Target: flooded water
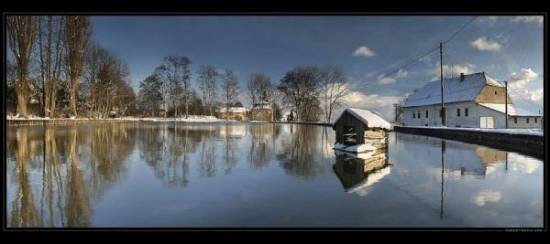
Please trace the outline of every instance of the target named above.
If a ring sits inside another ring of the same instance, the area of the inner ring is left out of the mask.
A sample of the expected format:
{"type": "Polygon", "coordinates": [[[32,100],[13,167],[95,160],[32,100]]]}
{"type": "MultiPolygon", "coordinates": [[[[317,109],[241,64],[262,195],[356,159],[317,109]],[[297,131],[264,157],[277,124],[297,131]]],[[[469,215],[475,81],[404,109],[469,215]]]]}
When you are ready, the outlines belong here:
{"type": "Polygon", "coordinates": [[[11,126],[7,128],[7,225],[13,227],[543,227],[543,161],[529,157],[476,145],[409,134],[390,133],[386,160],[372,166],[368,161],[335,154],[331,147],[334,141],[334,133],[330,127],[282,124],[197,124],[121,123],[27,126],[11,126]]]}

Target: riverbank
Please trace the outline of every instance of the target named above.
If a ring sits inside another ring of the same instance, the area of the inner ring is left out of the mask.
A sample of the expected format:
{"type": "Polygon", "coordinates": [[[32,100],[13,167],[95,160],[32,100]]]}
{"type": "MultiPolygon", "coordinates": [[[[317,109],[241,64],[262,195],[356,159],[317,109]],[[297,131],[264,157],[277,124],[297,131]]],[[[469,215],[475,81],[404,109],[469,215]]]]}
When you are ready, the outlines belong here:
{"type": "Polygon", "coordinates": [[[177,122],[200,123],[221,123],[228,122],[233,123],[237,122],[250,123],[265,123],[288,124],[301,124],[308,125],[331,126],[333,125],[331,123],[315,122],[299,122],[295,121],[291,122],[273,121],[242,121],[219,119],[213,116],[201,116],[193,115],[186,118],[146,118],[132,117],[110,118],[97,119],[91,118],[56,118],[32,117],[27,118],[7,116],[7,125],[22,125],[43,124],[44,122],[48,124],[66,124],[76,122],[177,122]]]}
{"type": "Polygon", "coordinates": [[[497,149],[519,152],[524,154],[542,159],[544,156],[544,133],[542,130],[524,129],[491,129],[469,128],[428,127],[394,126],[394,130],[398,132],[423,135],[472,143],[488,146],[497,149]]]}

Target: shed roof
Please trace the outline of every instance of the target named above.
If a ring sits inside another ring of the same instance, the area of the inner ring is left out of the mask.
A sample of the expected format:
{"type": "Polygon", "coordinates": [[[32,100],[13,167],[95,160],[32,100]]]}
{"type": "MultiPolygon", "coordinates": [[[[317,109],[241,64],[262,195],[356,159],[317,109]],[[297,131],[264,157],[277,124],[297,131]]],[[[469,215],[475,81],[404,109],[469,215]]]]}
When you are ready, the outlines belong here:
{"type": "MultiPolygon", "coordinates": [[[[477,96],[480,92],[482,88],[488,85],[491,86],[504,87],[504,85],[490,77],[484,72],[464,75],[464,81],[459,77],[445,79],[443,83],[444,97],[444,103],[474,101],[477,96]]],[[[405,100],[401,106],[406,107],[421,106],[437,104],[441,103],[440,81],[436,80],[428,83],[423,87],[416,91],[405,100]]]]}
{"type": "Polygon", "coordinates": [[[364,123],[368,128],[382,128],[390,130],[392,127],[392,125],[381,117],[381,116],[375,113],[368,110],[353,108],[346,108],[338,117],[335,121],[335,124],[337,124],[341,117],[347,112],[364,123]]]}

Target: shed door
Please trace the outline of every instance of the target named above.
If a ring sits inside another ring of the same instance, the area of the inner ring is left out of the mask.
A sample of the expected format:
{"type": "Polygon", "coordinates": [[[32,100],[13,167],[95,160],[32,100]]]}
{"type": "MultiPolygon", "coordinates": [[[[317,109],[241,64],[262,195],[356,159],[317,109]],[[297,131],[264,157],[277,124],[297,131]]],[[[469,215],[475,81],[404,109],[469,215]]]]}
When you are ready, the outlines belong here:
{"type": "Polygon", "coordinates": [[[480,128],[494,128],[494,117],[480,117],[480,128]]]}

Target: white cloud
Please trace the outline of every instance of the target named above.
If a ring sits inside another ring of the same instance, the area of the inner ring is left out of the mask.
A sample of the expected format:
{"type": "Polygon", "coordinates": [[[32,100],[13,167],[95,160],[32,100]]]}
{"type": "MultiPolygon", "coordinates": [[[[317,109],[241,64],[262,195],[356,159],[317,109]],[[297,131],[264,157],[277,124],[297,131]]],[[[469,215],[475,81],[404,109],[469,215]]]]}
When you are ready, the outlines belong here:
{"type": "Polygon", "coordinates": [[[532,23],[540,25],[544,24],[543,23],[543,16],[514,16],[516,17],[508,16],[507,17],[501,16],[488,16],[484,17],[480,17],[478,18],[481,24],[482,23],[486,23],[493,24],[497,22],[497,20],[501,20],[503,19],[507,20],[511,22],[522,23],[532,23]]]}
{"type": "Polygon", "coordinates": [[[495,52],[500,50],[501,48],[501,44],[496,41],[487,39],[486,37],[480,37],[469,44],[475,49],[481,51],[486,51],[495,52]]]}
{"type": "Polygon", "coordinates": [[[356,91],[352,91],[344,98],[344,102],[350,107],[357,108],[368,109],[373,110],[379,112],[383,118],[389,121],[394,121],[394,110],[393,104],[399,103],[404,97],[398,96],[386,96],[375,94],[365,94],[361,92],[356,91]]]}
{"type": "Polygon", "coordinates": [[[508,80],[509,92],[510,97],[515,100],[526,100],[534,102],[538,104],[542,104],[544,94],[542,88],[534,89],[528,89],[527,86],[533,81],[537,79],[540,76],[530,68],[522,68],[519,73],[513,72],[508,80]]]}
{"type": "Polygon", "coordinates": [[[372,50],[366,46],[361,46],[354,51],[353,56],[359,56],[370,57],[375,56],[375,54],[373,50],[372,50]]]}
{"type": "Polygon", "coordinates": [[[511,88],[519,89],[523,89],[530,81],[536,79],[539,75],[530,68],[522,68],[519,73],[513,72],[508,80],[508,82],[511,88]]]}
{"type": "Polygon", "coordinates": [[[479,206],[484,206],[486,203],[491,202],[495,203],[500,201],[502,193],[496,191],[485,189],[483,190],[482,190],[472,197],[472,202],[479,206]]]}
{"type": "Polygon", "coordinates": [[[399,69],[395,74],[388,76],[387,76],[384,74],[379,75],[377,78],[377,83],[380,84],[391,84],[395,83],[397,79],[401,78],[405,78],[408,74],[408,71],[401,69],[399,69]]]}
{"type": "MultiPolygon", "coordinates": [[[[475,72],[475,65],[470,63],[466,63],[462,64],[458,64],[446,65],[448,64],[443,65],[443,73],[445,78],[452,77],[456,77],[460,75],[460,73],[467,74],[471,74],[475,72]]],[[[432,80],[436,80],[440,79],[440,66],[439,61],[430,72],[433,75],[432,80]]]]}
{"type": "Polygon", "coordinates": [[[516,16],[511,19],[512,22],[530,23],[535,23],[541,25],[543,24],[543,16],[516,16]]]}

